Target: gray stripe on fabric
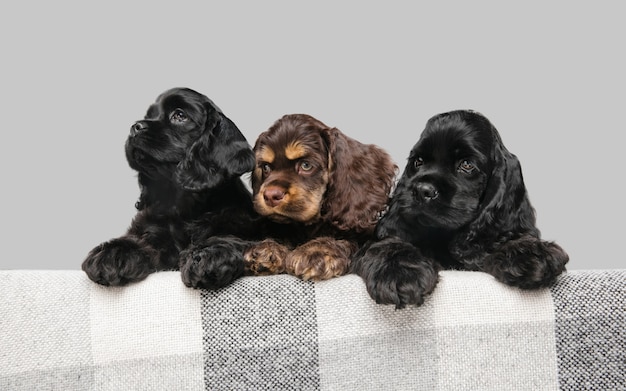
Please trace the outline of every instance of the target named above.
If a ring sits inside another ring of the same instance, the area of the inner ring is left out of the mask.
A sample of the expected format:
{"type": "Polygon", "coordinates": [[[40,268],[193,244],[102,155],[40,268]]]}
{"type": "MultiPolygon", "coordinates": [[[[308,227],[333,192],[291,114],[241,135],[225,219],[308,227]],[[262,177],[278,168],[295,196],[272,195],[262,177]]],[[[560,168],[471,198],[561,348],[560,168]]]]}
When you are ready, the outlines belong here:
{"type": "Polygon", "coordinates": [[[206,390],[319,390],[319,368],[316,313],[313,283],[303,281],[291,276],[280,275],[263,277],[246,277],[218,291],[202,291],[202,306],[204,358],[204,377],[206,390]]]}
{"type": "Polygon", "coordinates": [[[0,390],[7,391],[31,391],[58,390],[89,391],[94,390],[94,382],[95,378],[94,373],[95,369],[91,366],[75,366],[73,367],[60,367],[37,370],[32,370],[7,376],[0,375],[0,390]]]}
{"type": "Polygon", "coordinates": [[[468,389],[493,390],[555,390],[557,386],[553,303],[549,290],[531,292],[505,286],[485,273],[445,271],[441,273],[439,285],[422,306],[397,310],[392,306],[378,305],[367,295],[363,281],[358,276],[346,276],[316,284],[320,346],[320,364],[323,390],[378,390],[385,389],[464,390],[468,389]]]}
{"type": "Polygon", "coordinates": [[[357,335],[352,338],[345,338],[320,342],[320,361],[323,372],[322,390],[375,390],[398,389],[434,390],[439,377],[437,361],[437,339],[434,330],[398,330],[393,333],[362,336],[357,335]]]}
{"type": "Polygon", "coordinates": [[[483,391],[520,390],[536,391],[541,390],[557,390],[556,358],[554,343],[554,330],[552,322],[545,320],[524,322],[491,324],[477,324],[444,328],[437,331],[436,337],[438,350],[435,355],[438,363],[438,383],[432,390],[479,390],[483,391]]]}
{"type": "Polygon", "coordinates": [[[89,292],[94,283],[88,280],[83,272],[75,271],[0,271],[0,390],[14,391],[53,390],[90,390],[93,380],[91,333],[89,314],[89,292]]]}

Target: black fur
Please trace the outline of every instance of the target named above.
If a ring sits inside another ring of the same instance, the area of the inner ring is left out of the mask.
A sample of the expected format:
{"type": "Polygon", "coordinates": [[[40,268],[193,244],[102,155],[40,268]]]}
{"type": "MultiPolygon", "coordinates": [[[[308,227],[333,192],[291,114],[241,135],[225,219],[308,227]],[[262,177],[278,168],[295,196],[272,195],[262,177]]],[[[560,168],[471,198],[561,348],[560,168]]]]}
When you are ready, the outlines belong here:
{"type": "Polygon", "coordinates": [[[428,121],[420,139],[411,151],[407,165],[390,201],[388,210],[378,223],[376,230],[377,241],[368,244],[360,249],[353,262],[353,271],[364,279],[369,293],[378,303],[395,304],[398,309],[410,304],[420,305],[424,299],[436,286],[439,269],[456,269],[488,272],[503,283],[525,289],[540,288],[550,286],[564,269],[569,257],[559,245],[539,239],[541,234],[535,225],[535,212],[528,197],[518,159],[505,148],[495,127],[483,116],[476,112],[459,110],[435,116],[428,121]]]}
{"type": "Polygon", "coordinates": [[[91,251],[82,264],[82,268],[92,280],[100,284],[118,286],[145,279],[151,272],[181,269],[183,282],[189,286],[209,288],[220,288],[243,274],[243,258],[223,257],[216,261],[187,252],[180,253],[193,244],[202,243],[220,248],[240,240],[226,235],[248,235],[251,228],[250,222],[254,215],[250,193],[239,177],[254,168],[255,160],[251,147],[235,124],[207,97],[191,89],[175,88],[164,92],[149,108],[144,119],[132,124],[125,148],[127,160],[131,168],[137,171],[141,193],[136,204],[138,211],[125,235],[101,244],[91,251]]]}

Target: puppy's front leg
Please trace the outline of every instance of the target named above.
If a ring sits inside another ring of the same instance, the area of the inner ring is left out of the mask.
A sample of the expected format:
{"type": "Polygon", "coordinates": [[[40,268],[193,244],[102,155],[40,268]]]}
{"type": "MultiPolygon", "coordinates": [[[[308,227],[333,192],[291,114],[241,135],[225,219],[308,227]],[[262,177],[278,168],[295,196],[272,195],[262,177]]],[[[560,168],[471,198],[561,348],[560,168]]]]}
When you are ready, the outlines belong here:
{"type": "Polygon", "coordinates": [[[253,244],[246,249],[244,253],[245,271],[245,275],[267,275],[280,274],[285,272],[285,259],[289,251],[287,247],[271,239],[267,239],[253,244]]]}
{"type": "Polygon", "coordinates": [[[149,246],[140,244],[138,239],[132,236],[125,236],[102,243],[91,250],[81,265],[82,269],[92,281],[105,286],[122,286],[145,279],[150,274],[157,271],[156,264],[160,253],[149,246]]]}
{"type": "Polygon", "coordinates": [[[408,305],[419,305],[423,304],[425,297],[433,291],[438,281],[438,275],[437,264],[429,258],[424,256],[416,247],[395,237],[389,237],[377,242],[372,242],[362,247],[353,258],[352,272],[363,278],[368,292],[372,298],[379,304],[394,304],[398,310],[408,305]]]}
{"type": "Polygon", "coordinates": [[[289,253],[285,260],[285,268],[287,272],[304,280],[324,280],[343,275],[348,272],[350,264],[350,259],[356,248],[355,244],[346,240],[339,240],[328,237],[320,237],[309,241],[299,246],[289,253]]]}
{"type": "Polygon", "coordinates": [[[569,260],[569,256],[558,244],[530,236],[524,236],[517,239],[506,242],[494,252],[485,258],[483,270],[492,275],[499,281],[511,286],[515,286],[524,289],[538,289],[551,286],[560,274],[565,271],[565,265],[569,260]]]}
{"type": "Polygon", "coordinates": [[[244,272],[244,262],[243,255],[244,251],[252,242],[232,236],[219,236],[212,237],[201,243],[193,244],[181,252],[179,258],[179,266],[183,283],[188,287],[208,289],[219,289],[229,284],[236,279],[242,276],[244,272]]]}

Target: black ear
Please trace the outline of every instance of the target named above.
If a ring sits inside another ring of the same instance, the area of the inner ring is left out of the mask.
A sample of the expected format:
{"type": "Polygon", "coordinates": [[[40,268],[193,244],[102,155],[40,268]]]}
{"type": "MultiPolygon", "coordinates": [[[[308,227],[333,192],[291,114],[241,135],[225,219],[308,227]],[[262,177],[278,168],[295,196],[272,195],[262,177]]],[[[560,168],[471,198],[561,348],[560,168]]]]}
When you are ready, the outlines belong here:
{"type": "Polygon", "coordinates": [[[477,218],[469,225],[468,234],[465,239],[467,242],[498,241],[503,238],[509,238],[525,234],[539,237],[539,232],[535,225],[535,212],[530,203],[524,183],[521,166],[517,157],[508,151],[503,144],[497,131],[492,126],[493,141],[492,156],[493,168],[485,190],[477,218]]]}
{"type": "Polygon", "coordinates": [[[227,176],[239,176],[253,170],[255,166],[255,156],[251,147],[241,132],[233,122],[227,117],[220,113],[221,118],[220,125],[220,129],[215,140],[215,149],[219,150],[214,152],[215,160],[219,162],[226,162],[224,167],[227,176]]]}
{"type": "Polygon", "coordinates": [[[207,115],[206,125],[201,136],[189,149],[185,157],[178,165],[176,171],[176,179],[184,189],[194,191],[206,190],[217,186],[225,181],[250,171],[254,168],[255,162],[254,154],[251,147],[237,126],[209,101],[206,105],[207,115]]]}
{"type": "Polygon", "coordinates": [[[402,175],[399,180],[393,193],[396,195],[389,197],[387,210],[380,219],[376,225],[375,234],[378,239],[383,239],[392,236],[398,237],[407,242],[413,243],[414,236],[419,236],[414,227],[410,226],[400,217],[407,215],[406,210],[402,207],[403,202],[399,199],[401,194],[406,194],[406,175],[402,175]]]}

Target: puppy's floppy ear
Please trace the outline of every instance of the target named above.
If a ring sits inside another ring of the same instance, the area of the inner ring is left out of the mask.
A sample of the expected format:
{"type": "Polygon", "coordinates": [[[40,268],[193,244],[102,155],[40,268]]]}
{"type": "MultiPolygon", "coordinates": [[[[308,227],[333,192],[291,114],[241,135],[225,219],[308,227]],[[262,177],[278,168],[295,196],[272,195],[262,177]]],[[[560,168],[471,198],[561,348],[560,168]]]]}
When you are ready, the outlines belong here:
{"type": "Polygon", "coordinates": [[[491,130],[493,139],[492,156],[493,167],[482,199],[478,217],[470,225],[467,240],[471,241],[477,237],[488,237],[491,241],[503,236],[515,236],[528,233],[538,238],[539,232],[535,225],[535,212],[530,203],[524,182],[520,163],[516,156],[508,151],[503,144],[497,130],[491,124],[491,130]]]}
{"type": "Polygon", "coordinates": [[[254,154],[251,147],[237,126],[218,109],[209,99],[204,105],[207,117],[204,128],[200,137],[188,150],[186,156],[177,166],[176,177],[179,184],[185,189],[195,191],[210,189],[235,176],[241,175],[252,170],[255,164],[254,154]]]}
{"type": "Polygon", "coordinates": [[[323,218],[342,230],[352,230],[358,232],[371,233],[381,214],[385,209],[397,170],[397,166],[385,151],[374,145],[365,145],[347,136],[335,128],[323,129],[321,133],[327,144],[329,153],[329,166],[330,175],[327,191],[322,208],[323,218]]]}
{"type": "MultiPolygon", "coordinates": [[[[375,234],[378,239],[382,239],[391,236],[396,236],[407,242],[412,243],[413,234],[417,234],[414,227],[408,226],[405,220],[401,218],[405,213],[402,208],[402,202],[399,196],[390,197],[385,213],[378,222],[375,229],[375,234]]],[[[405,194],[407,185],[408,177],[404,175],[400,177],[400,178],[394,190],[395,194],[405,194]]],[[[407,170],[405,167],[405,173],[407,170]]]]}

